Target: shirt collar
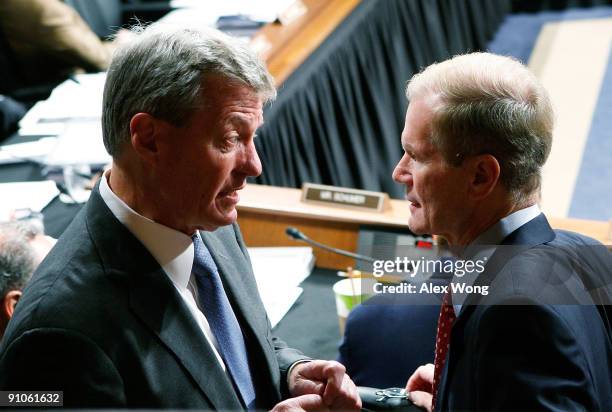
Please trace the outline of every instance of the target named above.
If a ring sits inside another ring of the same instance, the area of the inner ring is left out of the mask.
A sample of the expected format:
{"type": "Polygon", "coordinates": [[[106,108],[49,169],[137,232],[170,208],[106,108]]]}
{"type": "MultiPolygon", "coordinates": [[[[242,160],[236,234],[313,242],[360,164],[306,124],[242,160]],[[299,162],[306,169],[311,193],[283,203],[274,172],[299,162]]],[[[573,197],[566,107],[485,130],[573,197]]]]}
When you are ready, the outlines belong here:
{"type": "Polygon", "coordinates": [[[100,195],[113,214],[144,246],[156,260],[175,285],[181,289],[186,289],[191,275],[194,258],[194,249],[191,237],[181,232],[158,223],[137,213],[118,197],[111,189],[107,180],[110,175],[110,170],[102,176],[99,187],[100,195]]]}
{"type": "Polygon", "coordinates": [[[539,215],[541,212],[538,205],[535,204],[526,208],[516,211],[505,217],[477,237],[472,243],[475,245],[498,245],[509,235],[513,232],[539,215]]]}

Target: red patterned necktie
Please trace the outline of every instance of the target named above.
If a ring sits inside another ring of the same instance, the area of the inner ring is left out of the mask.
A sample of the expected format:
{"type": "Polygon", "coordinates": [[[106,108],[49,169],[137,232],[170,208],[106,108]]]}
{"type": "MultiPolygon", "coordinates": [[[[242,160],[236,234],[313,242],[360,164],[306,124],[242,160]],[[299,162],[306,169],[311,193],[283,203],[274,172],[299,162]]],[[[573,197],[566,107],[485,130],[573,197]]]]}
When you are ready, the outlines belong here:
{"type": "Polygon", "coordinates": [[[443,300],[437,326],[435,353],[434,368],[434,377],[432,391],[433,396],[432,403],[432,409],[435,407],[440,379],[445,362],[450,342],[451,329],[456,317],[452,303],[452,299],[450,291],[449,291],[444,294],[443,300]]]}

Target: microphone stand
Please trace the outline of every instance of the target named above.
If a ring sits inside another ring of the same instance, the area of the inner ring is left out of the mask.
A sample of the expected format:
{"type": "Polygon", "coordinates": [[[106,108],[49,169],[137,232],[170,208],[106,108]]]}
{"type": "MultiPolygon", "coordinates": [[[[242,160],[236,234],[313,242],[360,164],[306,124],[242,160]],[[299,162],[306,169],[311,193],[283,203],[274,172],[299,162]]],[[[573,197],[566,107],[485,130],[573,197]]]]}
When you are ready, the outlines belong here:
{"type": "Polygon", "coordinates": [[[295,240],[304,242],[321,249],[344,256],[363,261],[367,262],[372,263],[377,260],[373,258],[368,256],[358,254],[344,250],[332,247],[319,242],[313,240],[309,238],[303,233],[297,229],[293,227],[289,227],[285,230],[287,235],[295,240]]]}

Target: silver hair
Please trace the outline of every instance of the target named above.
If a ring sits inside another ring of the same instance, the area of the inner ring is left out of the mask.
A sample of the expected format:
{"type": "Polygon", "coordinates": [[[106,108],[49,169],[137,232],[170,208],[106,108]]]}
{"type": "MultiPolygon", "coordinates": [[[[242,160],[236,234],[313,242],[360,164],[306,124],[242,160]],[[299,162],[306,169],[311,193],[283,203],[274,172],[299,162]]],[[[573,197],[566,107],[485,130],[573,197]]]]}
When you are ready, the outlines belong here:
{"type": "Polygon", "coordinates": [[[465,157],[481,154],[492,154],[500,164],[501,171],[500,180],[518,204],[538,194],[541,183],[541,169],[551,150],[554,119],[553,110],[547,92],[533,74],[522,64],[513,58],[486,53],[473,53],[458,56],[443,62],[431,65],[410,80],[406,92],[408,99],[421,98],[431,98],[434,113],[432,123],[432,142],[442,152],[448,164],[459,166],[465,157]]]}
{"type": "Polygon", "coordinates": [[[9,222],[5,223],[0,223],[0,301],[10,290],[21,290],[29,280],[36,266],[36,253],[34,249],[30,244],[30,240],[40,232],[36,227],[24,222],[9,222]]]}
{"type": "Polygon", "coordinates": [[[136,37],[115,51],[108,72],[104,90],[102,122],[104,144],[111,157],[119,155],[124,144],[130,140],[129,124],[132,117],[139,112],[144,112],[177,126],[184,125],[196,109],[206,102],[207,92],[204,88],[205,81],[212,76],[221,76],[232,82],[249,87],[266,102],[277,97],[273,80],[262,61],[245,43],[213,29],[189,29],[160,24],[153,24],[147,27],[135,26],[132,30],[136,37]]]}

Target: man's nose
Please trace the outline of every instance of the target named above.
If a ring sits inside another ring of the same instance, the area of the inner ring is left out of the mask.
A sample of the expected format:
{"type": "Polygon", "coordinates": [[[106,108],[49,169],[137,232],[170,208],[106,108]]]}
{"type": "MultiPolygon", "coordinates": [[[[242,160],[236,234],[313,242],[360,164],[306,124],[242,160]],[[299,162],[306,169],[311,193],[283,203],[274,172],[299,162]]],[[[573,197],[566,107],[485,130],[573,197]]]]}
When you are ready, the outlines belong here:
{"type": "Polygon", "coordinates": [[[412,185],[412,175],[409,170],[408,166],[409,158],[405,153],[402,159],[398,163],[395,168],[393,172],[392,177],[395,181],[399,183],[408,185],[412,185]]]}
{"type": "Polygon", "coordinates": [[[252,140],[246,147],[244,157],[244,163],[241,169],[248,176],[254,177],[259,176],[262,172],[262,165],[254,143],[252,140]]]}

